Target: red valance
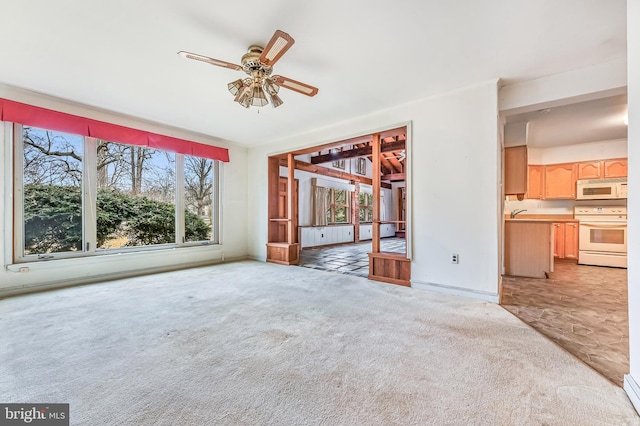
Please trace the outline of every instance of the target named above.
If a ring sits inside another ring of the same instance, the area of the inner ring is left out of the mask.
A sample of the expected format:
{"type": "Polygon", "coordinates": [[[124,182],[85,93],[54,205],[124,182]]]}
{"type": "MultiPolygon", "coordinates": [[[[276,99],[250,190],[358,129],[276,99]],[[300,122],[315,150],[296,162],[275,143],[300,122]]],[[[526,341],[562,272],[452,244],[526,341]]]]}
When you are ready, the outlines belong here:
{"type": "Polygon", "coordinates": [[[0,98],[0,120],[85,136],[97,138],[113,142],[142,146],[221,161],[229,162],[228,149],[190,141],[131,128],[64,113],[0,98]]]}

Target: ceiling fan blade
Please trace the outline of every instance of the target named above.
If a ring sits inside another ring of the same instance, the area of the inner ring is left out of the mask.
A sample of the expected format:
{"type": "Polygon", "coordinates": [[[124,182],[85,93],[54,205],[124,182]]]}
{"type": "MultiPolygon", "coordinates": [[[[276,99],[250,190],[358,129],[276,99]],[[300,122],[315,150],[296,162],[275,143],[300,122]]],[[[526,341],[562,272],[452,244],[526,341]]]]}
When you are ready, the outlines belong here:
{"type": "Polygon", "coordinates": [[[280,76],[273,76],[272,78],[278,86],[286,88],[300,93],[311,97],[316,95],[318,91],[318,88],[297,81],[286,77],[280,76]]]}
{"type": "Polygon", "coordinates": [[[213,65],[227,68],[235,70],[242,70],[242,66],[238,65],[224,61],[219,60],[205,56],[184,51],[179,51],[178,54],[184,58],[191,59],[204,62],[213,65]]]}
{"type": "Polygon", "coordinates": [[[266,65],[271,66],[277,62],[290,47],[294,44],[295,40],[288,34],[280,30],[276,30],[276,31],[260,56],[259,61],[266,65]]]}

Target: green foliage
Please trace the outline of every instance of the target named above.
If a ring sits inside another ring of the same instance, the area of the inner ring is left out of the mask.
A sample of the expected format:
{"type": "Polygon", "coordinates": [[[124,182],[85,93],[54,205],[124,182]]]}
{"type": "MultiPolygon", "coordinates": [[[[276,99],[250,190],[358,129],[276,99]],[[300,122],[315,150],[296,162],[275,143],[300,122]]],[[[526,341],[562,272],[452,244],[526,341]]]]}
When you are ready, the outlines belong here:
{"type": "Polygon", "coordinates": [[[25,254],[51,253],[65,251],[77,251],[82,250],[82,196],[79,188],[71,186],[54,186],[34,184],[24,186],[24,192],[25,254]]]}
{"type": "MultiPolygon", "coordinates": [[[[78,251],[82,249],[82,195],[79,187],[70,187],[32,184],[25,185],[24,210],[26,254],[78,251]]],[[[146,197],[134,197],[114,190],[100,189],[97,195],[97,242],[98,248],[111,238],[126,237],[126,246],[134,246],[171,243],[175,243],[175,208],[174,204],[151,200],[146,197]]],[[[187,241],[207,240],[210,227],[196,214],[185,211],[185,229],[187,241]]]]}

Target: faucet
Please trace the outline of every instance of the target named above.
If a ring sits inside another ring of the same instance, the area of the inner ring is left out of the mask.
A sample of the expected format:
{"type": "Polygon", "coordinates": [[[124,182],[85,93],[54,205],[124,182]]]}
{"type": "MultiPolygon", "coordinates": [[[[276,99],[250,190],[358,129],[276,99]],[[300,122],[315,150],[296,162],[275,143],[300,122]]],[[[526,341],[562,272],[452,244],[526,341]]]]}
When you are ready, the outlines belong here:
{"type": "Polygon", "coordinates": [[[510,218],[514,218],[519,214],[524,212],[528,210],[525,209],[517,209],[519,210],[515,210],[511,211],[510,216],[510,218]]]}

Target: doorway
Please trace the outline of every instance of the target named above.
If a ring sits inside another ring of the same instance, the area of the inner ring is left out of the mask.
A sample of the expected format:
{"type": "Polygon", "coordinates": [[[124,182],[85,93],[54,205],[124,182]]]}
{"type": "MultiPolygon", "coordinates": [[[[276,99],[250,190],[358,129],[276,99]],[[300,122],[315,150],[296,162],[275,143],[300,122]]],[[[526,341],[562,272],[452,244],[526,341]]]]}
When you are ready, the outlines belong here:
{"type": "MultiPolygon", "coordinates": [[[[626,198],[582,200],[577,191],[586,180],[627,181],[627,134],[623,119],[626,114],[626,94],[550,108],[535,107],[532,111],[505,116],[504,143],[506,151],[512,146],[525,147],[522,190],[504,197],[504,274],[500,289],[500,305],[590,366],[620,387],[629,367],[626,253],[615,253],[616,265],[594,262],[602,256],[587,256],[590,235],[580,231],[584,224],[583,215],[594,210],[605,213],[610,209],[619,212],[615,225],[617,230],[626,225],[626,198]],[[544,229],[546,250],[552,258],[542,272],[542,278],[534,278],[510,273],[507,263],[512,252],[506,239],[523,229],[528,221],[544,229]],[[600,123],[607,123],[608,129],[595,128],[600,123]]],[[[509,174],[514,170],[505,164],[505,187],[509,187],[509,174]]]]}
{"type": "Polygon", "coordinates": [[[410,264],[407,241],[410,235],[407,179],[407,126],[396,128],[269,157],[270,198],[278,207],[270,205],[268,257],[270,248],[277,247],[298,261],[286,263],[368,277],[373,279],[407,285],[410,281],[410,264]],[[295,176],[297,192],[293,199],[295,206],[289,204],[286,188],[290,176],[295,176]],[[293,235],[289,235],[290,224],[294,224],[293,235]],[[372,255],[383,260],[370,260],[372,255]],[[278,179],[278,187],[271,182],[278,179]]]}

